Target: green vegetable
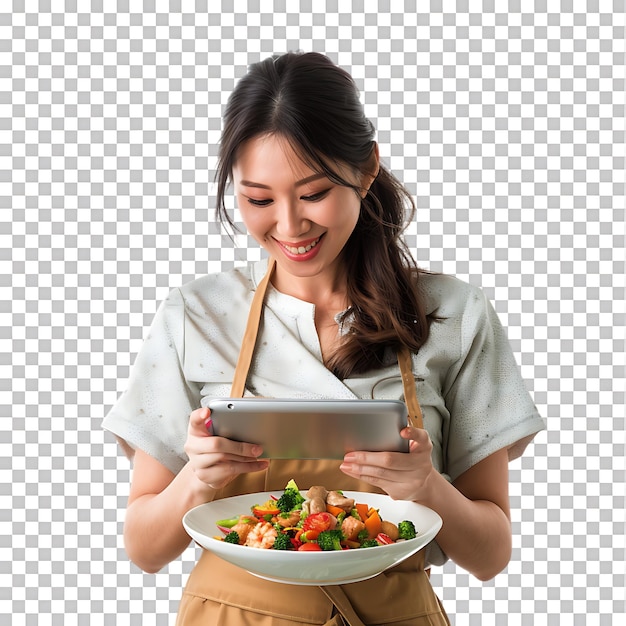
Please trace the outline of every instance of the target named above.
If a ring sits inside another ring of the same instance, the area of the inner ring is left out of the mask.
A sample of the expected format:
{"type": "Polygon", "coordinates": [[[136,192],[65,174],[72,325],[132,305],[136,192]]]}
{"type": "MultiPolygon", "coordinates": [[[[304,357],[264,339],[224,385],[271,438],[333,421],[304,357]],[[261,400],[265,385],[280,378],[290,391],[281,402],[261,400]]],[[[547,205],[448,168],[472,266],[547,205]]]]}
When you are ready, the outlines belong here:
{"type": "Polygon", "coordinates": [[[216,522],[216,525],[219,526],[226,528],[231,528],[236,525],[239,521],[239,516],[236,516],[231,518],[227,519],[220,520],[216,522]]]}
{"type": "Polygon", "coordinates": [[[412,539],[416,537],[416,530],[414,525],[412,521],[408,520],[403,520],[398,525],[399,539],[412,539]]]}
{"type": "Polygon", "coordinates": [[[287,513],[297,508],[301,508],[301,504],[305,501],[299,490],[288,485],[276,503],[281,512],[287,513]]]}
{"type": "Polygon", "coordinates": [[[293,545],[291,542],[290,538],[287,534],[283,533],[279,533],[277,536],[273,545],[273,549],[278,550],[289,550],[293,549],[293,545]]]}
{"type": "Polygon", "coordinates": [[[224,540],[225,542],[238,545],[240,541],[240,537],[236,531],[231,531],[225,536],[224,540]]]}
{"type": "Polygon", "coordinates": [[[366,540],[362,542],[360,548],[365,548],[376,547],[380,545],[375,539],[366,539],[366,540]]]}
{"type": "Polygon", "coordinates": [[[369,539],[369,531],[365,528],[359,532],[357,536],[357,541],[361,542],[362,543],[368,539],[369,539]]]}
{"type": "Polygon", "coordinates": [[[317,543],[323,551],[341,550],[342,546],[339,544],[344,537],[342,531],[338,529],[333,530],[327,530],[320,533],[317,538],[317,543]]]}

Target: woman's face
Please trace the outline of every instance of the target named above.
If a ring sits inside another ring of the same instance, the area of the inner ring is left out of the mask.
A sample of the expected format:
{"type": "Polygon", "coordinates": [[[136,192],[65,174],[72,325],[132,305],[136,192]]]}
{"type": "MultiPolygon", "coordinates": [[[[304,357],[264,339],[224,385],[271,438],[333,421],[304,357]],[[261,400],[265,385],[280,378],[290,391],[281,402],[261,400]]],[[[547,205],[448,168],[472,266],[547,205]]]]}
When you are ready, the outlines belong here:
{"type": "MultiPolygon", "coordinates": [[[[263,135],[248,141],[239,152],[233,171],[233,180],[239,208],[248,232],[272,256],[276,258],[281,282],[279,289],[286,290],[297,281],[310,278],[334,280],[339,274],[340,255],[359,218],[361,198],[353,189],[332,183],[324,174],[313,170],[302,161],[285,139],[272,135],[263,135]]],[[[339,173],[352,182],[363,184],[347,167],[339,173]]]]}

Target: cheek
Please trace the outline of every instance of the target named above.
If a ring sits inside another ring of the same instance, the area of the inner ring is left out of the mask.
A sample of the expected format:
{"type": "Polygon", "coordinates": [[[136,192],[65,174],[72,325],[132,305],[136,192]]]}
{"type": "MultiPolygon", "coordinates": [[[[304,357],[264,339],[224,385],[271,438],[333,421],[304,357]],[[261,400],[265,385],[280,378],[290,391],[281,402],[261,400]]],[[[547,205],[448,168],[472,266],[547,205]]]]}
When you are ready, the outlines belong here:
{"type": "Polygon", "coordinates": [[[343,228],[351,224],[355,225],[359,217],[361,204],[360,199],[355,197],[354,193],[350,190],[342,188],[341,192],[336,194],[331,201],[322,205],[317,205],[316,211],[319,223],[323,221],[325,226],[343,228]]]}
{"type": "Polygon", "coordinates": [[[247,230],[251,232],[257,230],[261,227],[263,219],[262,215],[259,211],[252,207],[243,198],[238,200],[238,206],[241,217],[247,230]]]}
{"type": "Polygon", "coordinates": [[[357,198],[351,193],[344,198],[344,203],[341,209],[343,216],[344,223],[353,227],[355,227],[360,216],[361,206],[360,198],[357,198]]]}

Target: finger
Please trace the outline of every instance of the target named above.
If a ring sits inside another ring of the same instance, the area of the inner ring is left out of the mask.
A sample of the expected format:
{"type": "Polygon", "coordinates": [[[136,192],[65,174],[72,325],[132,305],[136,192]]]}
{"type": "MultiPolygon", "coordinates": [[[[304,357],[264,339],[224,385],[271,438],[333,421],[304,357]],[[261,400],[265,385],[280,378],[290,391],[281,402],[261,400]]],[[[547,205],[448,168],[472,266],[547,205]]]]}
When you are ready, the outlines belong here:
{"type": "Polygon", "coordinates": [[[340,466],[342,471],[351,475],[360,477],[364,476],[379,475],[397,470],[399,465],[405,463],[404,458],[409,456],[403,453],[379,453],[351,452],[345,456],[340,466]]]}
{"type": "Polygon", "coordinates": [[[401,452],[390,452],[386,451],[380,452],[374,452],[354,451],[346,454],[343,459],[344,464],[358,465],[362,467],[376,467],[392,469],[406,467],[410,466],[412,462],[408,454],[401,452]]]}
{"type": "Polygon", "coordinates": [[[428,432],[426,429],[423,429],[411,427],[405,427],[401,432],[402,437],[416,443],[420,447],[429,449],[432,445],[432,441],[428,432]]]}
{"type": "Polygon", "coordinates": [[[196,474],[200,480],[204,482],[213,488],[218,489],[226,485],[235,477],[241,474],[256,472],[266,470],[269,464],[268,459],[259,461],[247,463],[232,463],[221,465],[217,467],[204,467],[196,469],[196,474]]]}
{"type": "Polygon", "coordinates": [[[382,488],[391,483],[398,483],[403,481],[399,479],[395,472],[388,469],[388,468],[371,465],[348,464],[344,462],[340,465],[340,469],[344,474],[357,479],[382,488]]]}
{"type": "Polygon", "coordinates": [[[190,416],[189,423],[189,435],[204,437],[209,435],[211,423],[210,416],[210,409],[203,407],[193,411],[190,416]]]}
{"type": "Polygon", "coordinates": [[[414,427],[408,426],[403,428],[400,433],[403,438],[412,440],[416,441],[429,440],[428,432],[424,429],[414,427]]]}
{"type": "Polygon", "coordinates": [[[188,454],[194,454],[199,456],[210,455],[220,462],[227,461],[240,461],[245,462],[256,461],[263,453],[263,447],[257,444],[244,442],[240,442],[217,436],[207,436],[206,431],[204,435],[199,437],[189,436],[187,440],[185,449],[188,454]]]}
{"type": "Polygon", "coordinates": [[[253,443],[233,441],[225,438],[215,437],[215,449],[220,451],[234,459],[239,459],[247,462],[256,460],[263,454],[263,450],[262,446],[253,443]]]}
{"type": "MultiPolygon", "coordinates": [[[[344,473],[365,479],[375,477],[396,482],[402,482],[407,480],[407,475],[415,473],[416,463],[416,457],[411,454],[392,452],[351,452],[345,455],[340,468],[344,473]]],[[[422,451],[430,457],[430,450],[412,440],[410,440],[410,452],[422,451]]]]}

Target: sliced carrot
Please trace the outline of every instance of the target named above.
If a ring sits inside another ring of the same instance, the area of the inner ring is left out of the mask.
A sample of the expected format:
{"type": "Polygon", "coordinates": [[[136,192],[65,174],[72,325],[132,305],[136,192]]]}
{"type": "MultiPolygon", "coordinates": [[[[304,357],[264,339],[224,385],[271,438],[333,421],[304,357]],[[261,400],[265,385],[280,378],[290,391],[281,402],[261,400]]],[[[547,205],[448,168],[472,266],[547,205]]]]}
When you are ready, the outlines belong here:
{"type": "Polygon", "coordinates": [[[344,513],[344,511],[342,508],[328,504],[326,506],[326,511],[336,517],[338,516],[342,513],[344,513]]]}
{"type": "Polygon", "coordinates": [[[375,509],[368,517],[365,521],[365,526],[368,532],[369,538],[375,538],[381,531],[382,526],[382,522],[378,513],[375,509]]]}
{"type": "Polygon", "coordinates": [[[364,523],[368,516],[368,514],[369,506],[366,504],[356,503],[355,506],[356,510],[364,523]]]}

